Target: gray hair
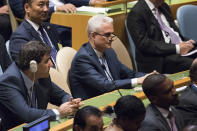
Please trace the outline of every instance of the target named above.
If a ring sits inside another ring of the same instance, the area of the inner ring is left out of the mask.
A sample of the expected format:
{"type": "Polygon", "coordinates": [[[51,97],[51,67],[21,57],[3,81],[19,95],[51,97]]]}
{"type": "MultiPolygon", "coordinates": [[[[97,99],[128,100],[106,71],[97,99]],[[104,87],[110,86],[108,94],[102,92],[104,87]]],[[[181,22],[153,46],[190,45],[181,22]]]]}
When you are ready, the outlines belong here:
{"type": "Polygon", "coordinates": [[[105,23],[109,23],[113,24],[113,19],[107,16],[103,15],[96,15],[92,17],[91,17],[88,22],[87,29],[88,39],[89,37],[91,32],[95,32],[99,30],[100,29],[102,24],[105,23]]]}

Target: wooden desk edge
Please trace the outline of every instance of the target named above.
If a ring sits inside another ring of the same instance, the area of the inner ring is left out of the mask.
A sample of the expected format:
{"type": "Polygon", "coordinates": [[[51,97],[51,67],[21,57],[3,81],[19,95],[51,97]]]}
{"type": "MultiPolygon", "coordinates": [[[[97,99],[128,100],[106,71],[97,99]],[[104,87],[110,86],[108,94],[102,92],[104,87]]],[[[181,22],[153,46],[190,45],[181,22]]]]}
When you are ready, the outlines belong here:
{"type": "Polygon", "coordinates": [[[128,2],[137,1],[135,0],[115,0],[113,1],[108,1],[101,3],[95,4],[94,7],[107,7],[119,4],[123,4],[128,2]]]}
{"type": "MultiPolygon", "coordinates": [[[[65,123],[60,123],[62,124],[55,126],[57,127],[51,128],[53,129],[49,131],[62,131],[67,129],[67,130],[72,128],[73,123],[69,121],[63,122],[65,123]]],[[[175,81],[174,84],[174,85],[176,88],[187,85],[191,83],[191,81],[189,77],[185,77],[187,78],[184,78],[180,80],[175,81]]],[[[133,94],[140,99],[142,100],[146,99],[146,97],[144,93],[145,92],[141,92],[133,94]]],[[[98,108],[102,111],[108,106],[114,106],[116,102],[114,102],[109,104],[106,106],[105,106],[98,108]]],[[[72,121],[74,120],[72,119],[71,119],[72,121]]]]}

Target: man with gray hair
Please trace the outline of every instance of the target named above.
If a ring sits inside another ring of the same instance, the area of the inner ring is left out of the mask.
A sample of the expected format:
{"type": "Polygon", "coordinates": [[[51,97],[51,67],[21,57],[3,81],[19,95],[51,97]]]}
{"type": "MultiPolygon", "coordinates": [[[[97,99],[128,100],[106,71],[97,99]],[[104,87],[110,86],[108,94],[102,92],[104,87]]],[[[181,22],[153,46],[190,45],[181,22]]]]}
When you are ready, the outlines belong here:
{"type": "Polygon", "coordinates": [[[146,74],[132,71],[127,67],[120,62],[117,57],[115,52],[111,47],[111,43],[118,37],[112,33],[114,33],[113,23],[113,19],[109,17],[102,15],[97,15],[89,18],[87,29],[89,41],[82,46],[75,56],[72,62],[71,68],[69,72],[69,77],[72,95],[76,98],[79,97],[85,99],[100,95],[104,93],[119,89],[128,89],[132,88],[135,84],[141,84],[146,76],[143,76],[146,74]]]}

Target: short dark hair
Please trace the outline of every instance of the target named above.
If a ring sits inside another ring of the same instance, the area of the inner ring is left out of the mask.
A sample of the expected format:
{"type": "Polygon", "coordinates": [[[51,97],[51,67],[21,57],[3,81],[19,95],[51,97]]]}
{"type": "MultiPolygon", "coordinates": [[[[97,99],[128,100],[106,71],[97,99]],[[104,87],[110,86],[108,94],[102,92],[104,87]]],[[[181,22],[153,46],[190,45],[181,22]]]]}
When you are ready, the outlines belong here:
{"type": "Polygon", "coordinates": [[[146,77],[142,85],[143,91],[146,95],[147,97],[152,96],[158,95],[157,94],[157,90],[156,90],[159,85],[163,83],[166,79],[167,77],[165,75],[161,74],[151,74],[153,75],[148,75],[150,76],[146,77]]]}
{"type": "Polygon", "coordinates": [[[30,6],[34,0],[23,0],[23,7],[27,2],[30,6]]]}
{"type": "Polygon", "coordinates": [[[191,81],[196,82],[197,82],[197,62],[194,62],[191,66],[189,72],[189,76],[191,79],[191,81]]]}
{"type": "Polygon", "coordinates": [[[146,110],[145,111],[145,107],[143,103],[140,99],[135,96],[131,95],[125,95],[127,96],[122,96],[122,97],[118,99],[114,107],[114,111],[116,115],[117,118],[124,119],[129,119],[131,120],[136,118],[140,116],[145,114],[146,110]]]}
{"type": "Polygon", "coordinates": [[[77,125],[83,129],[85,128],[86,124],[86,118],[92,115],[99,117],[102,117],[102,113],[98,108],[91,106],[86,106],[78,110],[76,114],[75,114],[73,126],[73,131],[75,131],[75,125],[77,125]]]}
{"type": "Polygon", "coordinates": [[[31,60],[35,60],[38,64],[40,63],[44,55],[50,55],[51,49],[49,46],[39,41],[31,41],[27,43],[21,48],[21,49],[19,53],[19,54],[17,62],[18,67],[22,70],[26,70],[29,69],[29,64],[31,60]]]}

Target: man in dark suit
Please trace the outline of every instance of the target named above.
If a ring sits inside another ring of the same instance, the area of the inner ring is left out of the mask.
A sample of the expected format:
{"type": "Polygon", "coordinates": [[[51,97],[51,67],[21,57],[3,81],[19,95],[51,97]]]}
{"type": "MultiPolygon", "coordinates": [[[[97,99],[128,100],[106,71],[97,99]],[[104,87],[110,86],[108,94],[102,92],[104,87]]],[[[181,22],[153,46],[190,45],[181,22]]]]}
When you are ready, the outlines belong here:
{"type": "Polygon", "coordinates": [[[8,55],[6,47],[4,38],[0,35],[0,75],[4,72],[11,63],[11,61],[9,55],[8,55]]]}
{"type": "Polygon", "coordinates": [[[193,40],[183,41],[185,40],[181,35],[177,27],[174,22],[169,6],[162,0],[139,0],[135,6],[131,10],[128,16],[127,21],[128,28],[131,35],[134,41],[136,48],[136,58],[137,64],[139,71],[145,72],[149,72],[153,70],[156,70],[161,73],[172,73],[181,71],[189,69],[193,60],[192,58],[180,56],[188,53],[188,52],[192,50],[194,41],[193,40]]]}
{"type": "Polygon", "coordinates": [[[133,87],[134,85],[142,83],[142,82],[146,76],[142,77],[145,74],[141,73],[135,72],[131,70],[120,62],[111,46],[112,41],[116,39],[116,36],[112,33],[114,32],[113,25],[113,19],[109,17],[102,15],[96,15],[89,19],[87,29],[89,40],[89,42],[83,45],[77,53],[72,61],[71,68],[69,72],[69,76],[71,91],[74,97],[79,97],[85,99],[100,95],[104,93],[119,89],[128,89],[133,87]]]}
{"type": "Polygon", "coordinates": [[[47,0],[26,0],[26,2],[24,5],[25,10],[26,14],[25,15],[25,19],[16,30],[12,35],[10,41],[10,52],[13,59],[14,60],[16,60],[18,55],[19,51],[23,45],[27,43],[28,41],[35,40],[41,41],[51,46],[52,50],[52,52],[51,56],[54,57],[53,63],[55,63],[55,57],[58,50],[59,50],[58,45],[59,39],[55,30],[52,25],[42,22],[46,19],[47,19],[49,11],[49,1],[47,0]]]}
{"type": "Polygon", "coordinates": [[[188,125],[194,125],[192,124],[196,125],[197,123],[197,101],[196,103],[197,95],[197,60],[194,60],[189,72],[189,75],[191,79],[192,84],[189,85],[181,94],[180,98],[180,102],[178,106],[175,107],[181,112],[181,113],[184,117],[185,124],[188,125]]]}
{"type": "Polygon", "coordinates": [[[4,37],[5,41],[9,40],[12,32],[10,20],[9,16],[8,7],[6,3],[6,0],[0,0],[0,34],[4,37]]]}
{"type": "Polygon", "coordinates": [[[173,106],[178,104],[179,103],[178,96],[176,89],[173,84],[173,81],[168,78],[164,75],[160,74],[153,74],[145,78],[145,79],[142,85],[143,90],[145,94],[148,98],[151,103],[152,104],[149,104],[146,110],[146,115],[144,121],[142,122],[140,131],[181,131],[184,127],[184,123],[183,119],[181,115],[173,106]]]}
{"type": "Polygon", "coordinates": [[[49,76],[49,71],[53,64],[52,63],[50,58],[50,54],[51,48],[45,44],[41,42],[37,41],[31,41],[23,46],[19,54],[19,61],[15,64],[14,61],[0,78],[0,110],[3,114],[2,122],[4,126],[8,129],[22,123],[26,123],[31,122],[43,116],[48,115],[54,120],[60,119],[58,117],[63,117],[69,115],[73,115],[81,105],[81,99],[75,99],[71,98],[69,94],[65,92],[54,84],[51,80],[49,76]],[[46,109],[48,102],[60,106],[56,109],[46,109]]]}

